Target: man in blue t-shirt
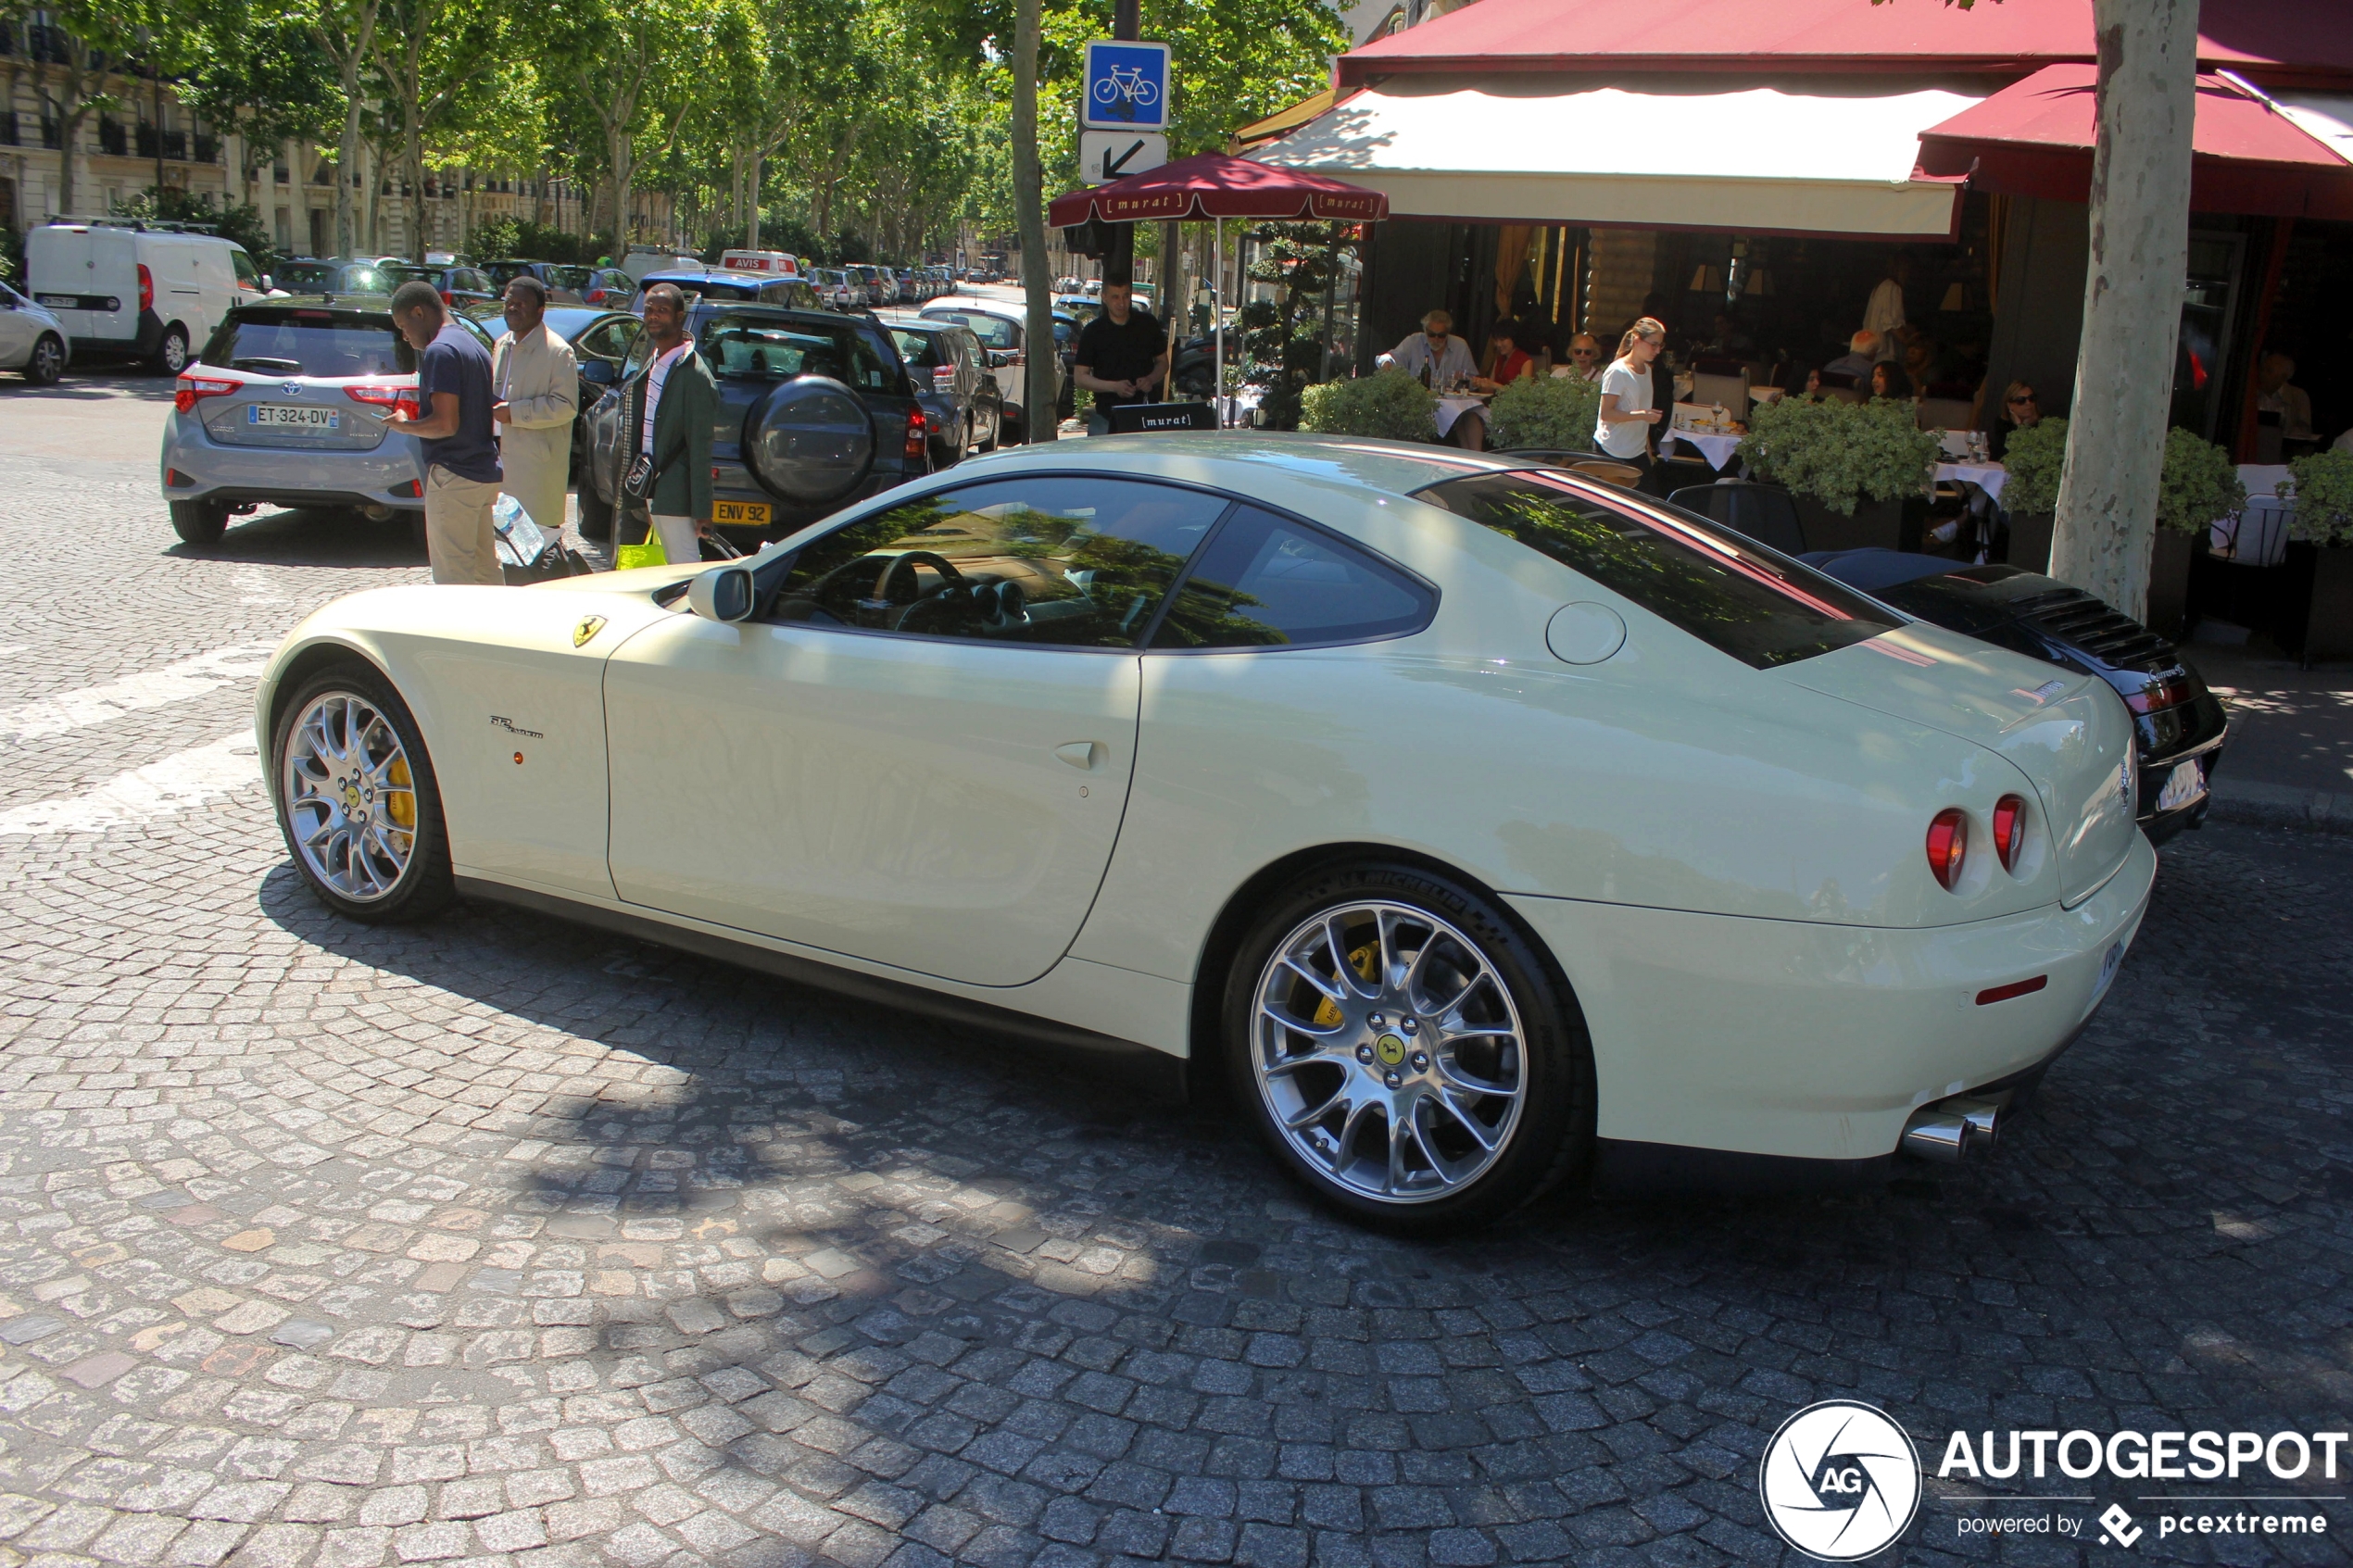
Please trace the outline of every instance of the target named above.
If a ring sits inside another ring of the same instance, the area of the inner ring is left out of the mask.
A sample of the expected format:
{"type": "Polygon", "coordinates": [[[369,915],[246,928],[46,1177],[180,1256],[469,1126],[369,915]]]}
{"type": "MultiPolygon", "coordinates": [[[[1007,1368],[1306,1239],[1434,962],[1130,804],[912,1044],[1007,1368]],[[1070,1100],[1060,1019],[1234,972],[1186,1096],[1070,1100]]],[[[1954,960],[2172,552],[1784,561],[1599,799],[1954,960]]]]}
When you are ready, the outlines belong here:
{"type": "Polygon", "coordinates": [[[391,299],[395,325],[419,356],[419,413],[412,417],[396,409],[388,421],[420,438],[425,465],[423,486],[429,558],[434,583],[498,584],[504,580],[497,556],[493,512],[503,476],[494,433],[491,358],[473,333],[448,319],[438,292],[428,282],[403,283],[391,299]]]}

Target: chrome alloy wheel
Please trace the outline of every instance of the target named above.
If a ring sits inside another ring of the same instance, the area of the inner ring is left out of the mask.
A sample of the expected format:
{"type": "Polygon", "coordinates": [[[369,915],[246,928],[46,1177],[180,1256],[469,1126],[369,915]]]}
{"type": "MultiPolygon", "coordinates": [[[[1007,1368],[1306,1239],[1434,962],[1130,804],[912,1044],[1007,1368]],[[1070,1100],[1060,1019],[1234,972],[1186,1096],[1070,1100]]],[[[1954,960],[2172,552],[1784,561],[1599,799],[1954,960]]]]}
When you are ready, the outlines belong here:
{"type": "Polygon", "coordinates": [[[417,801],[411,767],[399,738],[384,715],[370,700],[348,692],[328,692],[319,695],[300,715],[285,744],[283,791],[293,839],[311,873],[334,893],[356,903],[372,902],[392,893],[408,869],[415,847],[417,801]]]}
{"type": "Polygon", "coordinates": [[[1263,1099],[1290,1147],[1312,1167],[1353,1193],[1394,1204],[1424,1202],[1461,1191],[1503,1155],[1519,1123],[1527,1095],[1526,1040],[1521,1020],[1501,975],[1477,943],[1448,922],[1411,905],[1366,902],[1332,908],[1299,924],[1276,947],[1257,982],[1251,1022],[1251,1062],[1263,1099]]]}

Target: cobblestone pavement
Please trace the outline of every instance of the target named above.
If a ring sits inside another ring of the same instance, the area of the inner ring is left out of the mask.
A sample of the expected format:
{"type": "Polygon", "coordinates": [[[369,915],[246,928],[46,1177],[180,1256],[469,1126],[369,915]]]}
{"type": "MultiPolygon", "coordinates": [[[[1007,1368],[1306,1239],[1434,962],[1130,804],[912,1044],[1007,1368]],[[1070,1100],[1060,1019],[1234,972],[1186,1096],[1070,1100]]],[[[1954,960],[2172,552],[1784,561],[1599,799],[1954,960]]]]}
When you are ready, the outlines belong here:
{"type": "MultiPolygon", "coordinates": [[[[992,1039],[540,918],[476,909],[420,930],[339,923],[298,889],[267,816],[245,724],[254,651],[331,595],[420,575],[405,530],[283,516],[243,526],[209,558],[173,550],[147,466],[8,453],[0,440],[0,1562],[363,1568],[375,1564],[1083,1564],[1130,1560],[1274,1565],[1780,1562],[1756,1502],[1756,1456],[1792,1411],[1834,1394],[1881,1403],[1936,1458],[1953,1427],[2344,1429],[2352,1326],[2346,841],[2219,827],[2167,851],[2158,903],[2106,1010],[1994,1160],[1845,1197],[1692,1202],[1563,1201],[1502,1230],[1435,1247],[1386,1241],[1309,1209],[1217,1109],[1155,1106],[992,1039]]],[[[2074,1562],[2105,1548],[1960,1536],[1977,1507],[1935,1483],[1899,1559],[2074,1562]]],[[[2213,1562],[2344,1561],[2340,1534],[2284,1548],[2155,1537],[2133,1551],[2213,1562]]]]}

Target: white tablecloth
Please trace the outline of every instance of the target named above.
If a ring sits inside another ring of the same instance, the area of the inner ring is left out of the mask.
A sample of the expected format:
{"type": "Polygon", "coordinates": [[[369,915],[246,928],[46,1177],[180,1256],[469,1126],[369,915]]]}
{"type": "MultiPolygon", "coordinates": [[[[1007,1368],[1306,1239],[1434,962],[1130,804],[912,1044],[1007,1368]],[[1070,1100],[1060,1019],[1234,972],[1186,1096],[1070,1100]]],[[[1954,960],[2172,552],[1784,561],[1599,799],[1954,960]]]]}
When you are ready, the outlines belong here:
{"type": "Polygon", "coordinates": [[[1441,396],[1437,400],[1436,416],[1438,428],[1441,437],[1449,434],[1453,424],[1464,413],[1474,411],[1484,411],[1485,400],[1472,396],[1441,396]]]}
{"type": "Polygon", "coordinates": [[[1743,437],[1737,434],[1715,434],[1678,429],[1671,433],[1675,439],[1699,452],[1713,468],[1720,471],[1730,462],[1743,437]]]}
{"type": "Polygon", "coordinates": [[[2260,496],[2276,500],[2279,485],[2292,482],[2291,470],[2287,465],[2239,464],[2237,468],[2238,476],[2250,497],[2260,496]]]}
{"type": "Polygon", "coordinates": [[[2003,465],[1995,463],[1939,462],[1933,470],[1936,481],[1964,483],[1977,485],[1997,503],[2007,482],[2007,470],[2003,465]]]}

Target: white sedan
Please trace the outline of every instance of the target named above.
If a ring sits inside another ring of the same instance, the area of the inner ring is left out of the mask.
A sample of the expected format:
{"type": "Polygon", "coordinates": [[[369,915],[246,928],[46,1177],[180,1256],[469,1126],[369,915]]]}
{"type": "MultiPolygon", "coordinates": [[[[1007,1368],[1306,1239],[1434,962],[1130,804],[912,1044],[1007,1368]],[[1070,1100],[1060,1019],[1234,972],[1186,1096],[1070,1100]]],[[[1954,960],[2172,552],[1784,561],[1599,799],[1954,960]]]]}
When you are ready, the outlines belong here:
{"type": "Polygon", "coordinates": [[[2144,913],[2157,861],[2133,821],[2133,728],[2112,689],[1905,617],[1702,519],[1569,473],[1421,445],[1233,433],[1122,438],[1002,453],[891,491],[737,563],[620,573],[526,588],[406,586],[343,598],[294,631],[262,681],[257,725],[298,872],[331,908],[362,921],[425,917],[458,894],[551,911],[835,986],[1228,1075],[1275,1154],[1327,1201],[1359,1216],[1426,1231],[1494,1217],[1575,1174],[1743,1184],[1880,1172],[1899,1148],[1954,1158],[1981,1139],[2091,1017],[2144,913]]]}

